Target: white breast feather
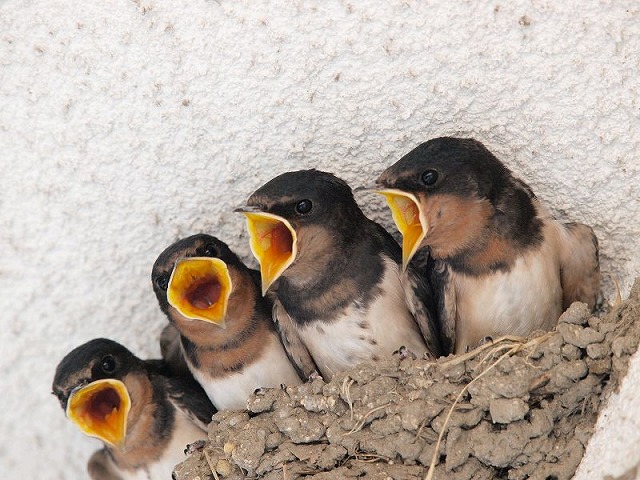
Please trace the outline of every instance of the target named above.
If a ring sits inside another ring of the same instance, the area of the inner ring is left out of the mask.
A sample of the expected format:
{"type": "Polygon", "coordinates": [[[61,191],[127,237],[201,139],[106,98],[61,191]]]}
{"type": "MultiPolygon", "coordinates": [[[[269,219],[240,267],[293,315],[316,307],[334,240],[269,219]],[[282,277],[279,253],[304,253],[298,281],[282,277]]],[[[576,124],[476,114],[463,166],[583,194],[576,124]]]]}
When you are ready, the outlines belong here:
{"type": "MultiPolygon", "coordinates": [[[[487,276],[475,277],[453,273],[457,302],[456,341],[456,351],[461,352],[467,346],[473,347],[485,336],[499,337],[507,334],[525,336],[537,329],[551,329],[560,315],[562,306],[562,292],[559,275],[559,263],[557,251],[554,241],[544,241],[541,247],[517,259],[510,272],[497,272],[487,276]]],[[[545,229],[545,240],[551,240],[550,224],[545,229]]]]}
{"type": "Polygon", "coordinates": [[[205,372],[195,369],[191,363],[187,362],[195,378],[201,385],[214,405],[219,409],[245,409],[248,397],[257,389],[261,387],[278,387],[282,384],[291,385],[296,385],[301,383],[296,371],[289,361],[284,349],[275,335],[271,335],[270,343],[267,347],[265,353],[253,364],[245,367],[242,371],[229,375],[222,379],[213,379],[205,372]]]}
{"type": "Polygon", "coordinates": [[[401,283],[399,265],[389,260],[385,260],[384,276],[380,286],[380,294],[370,302],[368,310],[364,310],[360,304],[355,302],[331,322],[316,322],[300,329],[300,336],[325,378],[331,378],[336,372],[344,370],[358,363],[371,360],[375,354],[379,359],[389,355],[403,345],[419,356],[427,351],[418,328],[407,306],[401,283]],[[364,322],[368,325],[366,329],[359,326],[364,322]],[[371,339],[377,343],[372,344],[371,339]]]}
{"type": "Polygon", "coordinates": [[[161,460],[150,465],[143,469],[138,469],[134,471],[125,471],[121,473],[123,480],[162,480],[170,478],[175,466],[186,459],[184,452],[186,445],[201,439],[206,439],[207,435],[204,431],[191,422],[185,414],[176,408],[176,423],[172,439],[163,453],[161,460]]]}

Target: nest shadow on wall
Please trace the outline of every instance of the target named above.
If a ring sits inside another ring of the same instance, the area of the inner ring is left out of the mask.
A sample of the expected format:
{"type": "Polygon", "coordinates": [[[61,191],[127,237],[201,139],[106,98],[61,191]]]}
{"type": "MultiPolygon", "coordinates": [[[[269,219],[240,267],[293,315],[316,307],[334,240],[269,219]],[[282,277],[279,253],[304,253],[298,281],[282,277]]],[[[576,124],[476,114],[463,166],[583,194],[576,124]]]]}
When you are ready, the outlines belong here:
{"type": "Polygon", "coordinates": [[[302,386],[259,391],[248,400],[248,411],[225,411],[217,413],[209,426],[209,442],[176,467],[174,479],[185,480],[265,478],[282,480],[305,479],[323,480],[347,478],[388,479],[529,479],[570,480],[580,462],[604,400],[618,388],[640,339],[640,280],[636,281],[629,298],[602,316],[592,316],[585,305],[576,303],[563,314],[554,332],[542,332],[527,339],[503,338],[464,355],[446,357],[434,362],[395,356],[388,361],[361,365],[325,383],[320,377],[302,386]]]}

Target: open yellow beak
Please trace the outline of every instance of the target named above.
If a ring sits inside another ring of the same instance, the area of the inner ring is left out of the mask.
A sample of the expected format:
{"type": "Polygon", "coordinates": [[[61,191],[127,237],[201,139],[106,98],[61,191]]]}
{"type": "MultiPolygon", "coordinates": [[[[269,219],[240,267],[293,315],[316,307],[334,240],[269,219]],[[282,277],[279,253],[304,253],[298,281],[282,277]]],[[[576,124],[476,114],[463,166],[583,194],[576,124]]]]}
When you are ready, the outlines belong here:
{"type": "Polygon", "coordinates": [[[76,424],[85,434],[96,437],[113,446],[120,448],[124,446],[128,414],[131,406],[131,401],[127,389],[123,382],[113,379],[101,379],[93,382],[74,391],[69,398],[66,411],[68,418],[76,424]]]}
{"type": "Polygon", "coordinates": [[[176,308],[180,314],[187,318],[212,322],[224,328],[228,302],[232,289],[231,279],[226,263],[218,258],[204,257],[192,257],[179,260],[175,266],[168,284],[167,296],[169,304],[176,308]]]}
{"type": "Polygon", "coordinates": [[[262,293],[264,296],[269,288],[295,260],[297,253],[297,238],[295,230],[286,219],[269,213],[242,211],[247,218],[247,222],[250,239],[250,246],[253,254],[260,264],[262,289],[262,293]]]}
{"type": "Polygon", "coordinates": [[[402,250],[402,255],[403,269],[406,269],[411,259],[419,248],[429,228],[428,223],[420,207],[419,201],[413,194],[395,189],[387,189],[376,191],[385,197],[391,210],[393,218],[399,231],[403,235],[402,250]]]}

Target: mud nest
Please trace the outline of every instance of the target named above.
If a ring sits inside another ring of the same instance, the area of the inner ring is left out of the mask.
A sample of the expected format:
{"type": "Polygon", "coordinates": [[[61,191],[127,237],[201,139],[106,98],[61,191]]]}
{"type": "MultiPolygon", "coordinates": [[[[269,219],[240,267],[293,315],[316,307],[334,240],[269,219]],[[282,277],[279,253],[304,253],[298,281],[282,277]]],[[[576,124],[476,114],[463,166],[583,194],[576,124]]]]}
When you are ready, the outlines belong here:
{"type": "Polygon", "coordinates": [[[599,409],[610,393],[618,388],[640,339],[640,281],[636,281],[629,298],[601,316],[590,315],[585,304],[575,304],[562,316],[554,332],[541,332],[526,339],[504,337],[464,355],[444,357],[436,362],[395,356],[386,361],[362,365],[336,376],[327,384],[319,377],[301,386],[260,390],[249,398],[247,411],[221,411],[214,416],[209,427],[209,441],[175,468],[174,479],[187,480],[264,478],[284,480],[303,479],[323,480],[361,477],[369,479],[570,479],[574,474],[593,431],[599,409]]]}

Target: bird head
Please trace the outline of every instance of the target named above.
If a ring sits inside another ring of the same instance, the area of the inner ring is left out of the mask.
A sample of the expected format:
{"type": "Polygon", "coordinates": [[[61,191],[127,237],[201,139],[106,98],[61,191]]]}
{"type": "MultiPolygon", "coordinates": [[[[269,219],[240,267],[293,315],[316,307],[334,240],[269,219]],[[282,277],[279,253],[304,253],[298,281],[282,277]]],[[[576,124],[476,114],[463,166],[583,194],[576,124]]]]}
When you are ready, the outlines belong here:
{"type": "Polygon", "coordinates": [[[57,367],[53,383],[53,393],[59,400],[68,418],[86,434],[97,438],[111,446],[123,449],[127,432],[127,426],[132,403],[135,399],[131,398],[127,384],[131,377],[143,369],[142,362],[123,346],[109,339],[95,339],[76,348],[64,357],[57,367]]]}
{"type": "Polygon", "coordinates": [[[377,191],[385,196],[396,224],[403,237],[403,263],[404,269],[419,249],[428,245],[434,258],[447,258],[455,255],[470,247],[495,213],[495,202],[510,177],[508,169],[479,142],[469,139],[443,137],[430,140],[420,145],[384,171],[376,181],[377,191]]]}
{"type": "Polygon", "coordinates": [[[263,296],[280,276],[298,280],[323,268],[324,263],[335,251],[336,244],[345,241],[357,231],[357,222],[364,216],[355,202],[351,189],[346,183],[332,174],[312,169],[285,173],[274,178],[254,192],[249,198],[245,206],[236,210],[246,216],[252,252],[260,264],[263,296]]]}
{"type": "Polygon", "coordinates": [[[198,320],[211,323],[226,328],[225,320],[231,297],[235,287],[243,281],[239,276],[247,269],[225,243],[212,236],[204,234],[198,234],[178,241],[162,252],[154,264],[152,272],[152,284],[162,310],[175,320],[177,315],[190,320],[198,320]]]}

